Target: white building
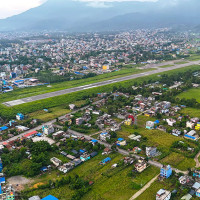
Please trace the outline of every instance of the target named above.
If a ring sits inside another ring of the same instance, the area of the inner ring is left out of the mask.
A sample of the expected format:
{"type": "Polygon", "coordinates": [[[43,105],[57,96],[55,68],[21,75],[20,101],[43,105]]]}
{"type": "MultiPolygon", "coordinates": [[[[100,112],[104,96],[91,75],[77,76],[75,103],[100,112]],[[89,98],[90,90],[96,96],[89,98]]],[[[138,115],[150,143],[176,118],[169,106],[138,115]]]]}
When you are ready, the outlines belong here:
{"type": "Polygon", "coordinates": [[[157,192],[156,196],[156,200],[170,200],[171,196],[171,192],[163,189],[161,189],[157,192]]]}
{"type": "Polygon", "coordinates": [[[105,140],[110,139],[110,134],[106,132],[105,133],[101,133],[100,136],[100,140],[103,141],[107,141],[105,140]]]}
{"type": "Polygon", "coordinates": [[[189,121],[186,122],[186,127],[192,129],[194,128],[195,124],[193,122],[189,121]]]}
{"type": "Polygon", "coordinates": [[[170,119],[166,119],[166,123],[167,122],[169,126],[174,126],[174,125],[176,122],[177,121],[171,118],[170,119]]]}
{"type": "Polygon", "coordinates": [[[54,133],[54,126],[52,125],[44,125],[42,129],[43,130],[43,134],[46,135],[48,135],[54,133]]]}

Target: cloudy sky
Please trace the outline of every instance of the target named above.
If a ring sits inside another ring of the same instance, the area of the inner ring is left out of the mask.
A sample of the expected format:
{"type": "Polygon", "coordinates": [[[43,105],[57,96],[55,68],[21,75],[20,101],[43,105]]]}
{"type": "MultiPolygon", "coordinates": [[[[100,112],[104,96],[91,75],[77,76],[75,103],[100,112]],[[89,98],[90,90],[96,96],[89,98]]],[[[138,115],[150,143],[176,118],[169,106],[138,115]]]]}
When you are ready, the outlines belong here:
{"type": "MultiPolygon", "coordinates": [[[[27,10],[31,8],[37,7],[38,6],[47,0],[0,0],[0,17],[1,19],[4,18],[14,15],[18,14],[27,10]]],[[[82,1],[99,2],[99,1],[103,2],[108,1],[110,2],[115,1],[125,1],[123,0],[79,0],[82,1]]],[[[130,1],[157,1],[155,0],[127,0],[130,1]]]]}

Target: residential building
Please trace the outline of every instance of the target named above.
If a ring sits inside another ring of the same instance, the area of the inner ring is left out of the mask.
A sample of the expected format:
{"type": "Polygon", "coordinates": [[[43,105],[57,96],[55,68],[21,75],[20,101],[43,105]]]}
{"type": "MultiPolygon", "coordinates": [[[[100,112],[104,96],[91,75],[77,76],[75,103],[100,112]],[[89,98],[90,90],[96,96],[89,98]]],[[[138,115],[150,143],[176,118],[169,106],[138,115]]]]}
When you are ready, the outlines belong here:
{"type": "Polygon", "coordinates": [[[157,192],[156,196],[156,200],[170,200],[171,196],[171,192],[163,189],[161,189],[157,192]]]}
{"type": "Polygon", "coordinates": [[[55,157],[53,157],[49,160],[57,167],[60,166],[62,163],[62,161],[55,157]]]}
{"type": "Polygon", "coordinates": [[[86,161],[90,159],[90,155],[85,152],[86,153],[83,153],[80,157],[81,161],[85,162],[86,161]]]}
{"type": "Polygon", "coordinates": [[[40,197],[38,196],[34,196],[32,197],[31,197],[27,200],[40,200],[40,197]]]}
{"type": "Polygon", "coordinates": [[[192,129],[194,128],[195,124],[193,122],[189,121],[186,122],[186,127],[192,129]]]}
{"type": "Polygon", "coordinates": [[[73,104],[69,104],[69,106],[70,110],[74,110],[76,106],[73,104]]]}
{"type": "Polygon", "coordinates": [[[165,178],[169,178],[172,174],[172,169],[170,165],[165,166],[164,164],[160,170],[160,176],[165,178]]]}
{"type": "Polygon", "coordinates": [[[44,125],[42,128],[42,130],[44,135],[48,135],[54,133],[54,128],[53,124],[49,125],[44,125]]]}
{"type": "Polygon", "coordinates": [[[52,134],[53,139],[54,139],[58,138],[64,134],[64,131],[59,131],[57,132],[52,134]]]}
{"type": "Polygon", "coordinates": [[[77,118],[76,121],[76,125],[81,125],[83,122],[83,118],[77,118]]]}
{"type": "Polygon", "coordinates": [[[108,132],[103,132],[105,133],[101,133],[99,137],[101,141],[107,141],[107,138],[109,140],[111,136],[110,135],[108,132]]]}
{"type": "Polygon", "coordinates": [[[167,122],[169,126],[174,126],[174,125],[176,122],[176,120],[171,118],[170,119],[166,119],[166,123],[167,122]]]}
{"type": "Polygon", "coordinates": [[[193,177],[200,178],[200,171],[196,170],[193,172],[193,177]]]}
{"type": "Polygon", "coordinates": [[[125,119],[124,125],[130,126],[131,124],[132,126],[132,122],[133,122],[131,118],[130,118],[126,120],[125,119]]]}
{"type": "Polygon", "coordinates": [[[184,135],[184,137],[189,138],[187,139],[198,140],[199,136],[197,135],[195,130],[191,130],[191,131],[184,135]]]}
{"type": "Polygon", "coordinates": [[[40,200],[60,200],[55,197],[51,195],[48,195],[48,196],[40,200]]]}
{"type": "Polygon", "coordinates": [[[143,159],[145,158],[140,158],[136,164],[134,166],[137,171],[141,173],[143,171],[147,168],[147,162],[143,159]]]}
{"type": "Polygon", "coordinates": [[[16,119],[19,120],[23,120],[24,119],[24,115],[21,113],[19,113],[16,115],[16,119]]]}
{"type": "Polygon", "coordinates": [[[199,121],[195,127],[196,128],[194,129],[199,131],[200,129],[200,124],[199,121]]]}
{"type": "Polygon", "coordinates": [[[193,186],[192,187],[193,191],[194,190],[197,197],[200,197],[200,183],[199,182],[195,182],[193,186]]]}
{"type": "Polygon", "coordinates": [[[154,129],[154,122],[150,121],[147,121],[146,124],[146,129],[150,129],[148,130],[154,129]]]}
{"type": "Polygon", "coordinates": [[[108,157],[106,158],[99,163],[103,165],[106,164],[112,160],[110,159],[112,158],[108,157]]]}
{"type": "Polygon", "coordinates": [[[146,147],[146,156],[151,157],[155,157],[157,153],[157,148],[155,147],[146,147]]]}
{"type": "Polygon", "coordinates": [[[118,141],[116,143],[117,146],[125,146],[126,144],[126,140],[122,138],[118,138],[118,141]]]}

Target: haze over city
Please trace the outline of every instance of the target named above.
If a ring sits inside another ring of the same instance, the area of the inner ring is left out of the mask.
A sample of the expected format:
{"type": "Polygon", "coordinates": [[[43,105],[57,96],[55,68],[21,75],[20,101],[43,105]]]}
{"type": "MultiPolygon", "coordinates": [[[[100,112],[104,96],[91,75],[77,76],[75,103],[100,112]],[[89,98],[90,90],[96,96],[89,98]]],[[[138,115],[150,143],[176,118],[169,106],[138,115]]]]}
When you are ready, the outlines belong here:
{"type": "Polygon", "coordinates": [[[0,0],[0,200],[163,200],[197,200],[200,196],[200,39],[200,0],[37,0],[0,0]]]}

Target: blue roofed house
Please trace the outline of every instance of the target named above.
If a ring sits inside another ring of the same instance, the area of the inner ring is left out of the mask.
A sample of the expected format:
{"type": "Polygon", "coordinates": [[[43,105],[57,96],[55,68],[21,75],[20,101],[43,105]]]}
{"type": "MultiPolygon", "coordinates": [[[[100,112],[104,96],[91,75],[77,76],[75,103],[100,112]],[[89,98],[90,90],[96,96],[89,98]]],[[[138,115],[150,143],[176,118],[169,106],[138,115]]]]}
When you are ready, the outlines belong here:
{"type": "Polygon", "coordinates": [[[125,146],[126,144],[126,140],[122,138],[118,138],[117,142],[116,143],[117,146],[125,146]]]}
{"type": "Polygon", "coordinates": [[[24,119],[24,115],[21,113],[19,113],[16,115],[16,119],[19,120],[23,120],[24,119]]]}
{"type": "Polygon", "coordinates": [[[172,169],[170,165],[165,166],[163,165],[160,171],[160,176],[164,178],[169,178],[172,174],[172,169]]]}
{"type": "Polygon", "coordinates": [[[5,177],[1,177],[0,180],[0,185],[3,184],[5,184],[5,177]]]}
{"type": "Polygon", "coordinates": [[[99,163],[102,164],[104,164],[102,165],[106,164],[112,160],[110,159],[112,158],[108,157],[106,158],[99,163]]]}
{"type": "Polygon", "coordinates": [[[45,166],[39,169],[43,172],[45,172],[49,169],[45,166]]]}
{"type": "Polygon", "coordinates": [[[51,195],[48,195],[48,196],[40,200],[59,200],[59,199],[51,195]]]}
{"type": "Polygon", "coordinates": [[[101,133],[99,137],[100,140],[103,141],[107,141],[107,138],[109,140],[111,136],[108,132],[103,132],[105,133],[101,133]]]}
{"type": "Polygon", "coordinates": [[[85,153],[85,150],[80,149],[79,152],[80,156],[81,155],[85,153]]]}
{"type": "Polygon", "coordinates": [[[97,144],[98,142],[99,141],[94,139],[92,140],[91,141],[91,142],[93,146],[97,144]]]}
{"type": "Polygon", "coordinates": [[[4,127],[0,127],[0,131],[3,131],[8,129],[8,127],[6,126],[2,126],[4,127]]]}
{"type": "Polygon", "coordinates": [[[196,170],[193,172],[193,177],[195,177],[200,178],[200,171],[196,170]]]}

